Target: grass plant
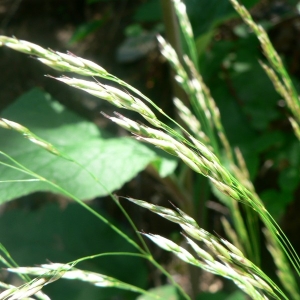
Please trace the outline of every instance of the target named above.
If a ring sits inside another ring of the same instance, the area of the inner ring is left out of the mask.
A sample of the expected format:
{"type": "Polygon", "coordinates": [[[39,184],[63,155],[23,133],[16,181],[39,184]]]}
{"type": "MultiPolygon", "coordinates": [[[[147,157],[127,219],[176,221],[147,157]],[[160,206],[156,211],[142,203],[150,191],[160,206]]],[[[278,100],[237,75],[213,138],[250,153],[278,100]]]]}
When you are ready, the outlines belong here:
{"type": "MultiPolygon", "coordinates": [[[[195,220],[194,206],[190,203],[183,203],[181,207],[174,210],[131,198],[126,199],[161,216],[169,221],[179,224],[184,232],[184,237],[192,250],[188,250],[166,238],[155,234],[137,233],[140,239],[140,245],[81,200],[56,184],[30,170],[5,153],[0,153],[8,162],[0,161],[1,164],[28,174],[31,180],[43,181],[53,186],[61,193],[77,202],[111,228],[137,249],[137,253],[116,253],[111,255],[128,255],[142,257],[154,265],[176,285],[185,299],[191,299],[163,267],[155,261],[142,237],[146,237],[163,249],[171,252],[185,262],[217,275],[230,279],[243,291],[253,299],[299,299],[300,295],[296,279],[300,274],[300,258],[279,226],[267,210],[256,192],[240,150],[231,147],[222,124],[221,116],[218,108],[199,72],[196,46],[190,24],[182,0],[173,0],[184,41],[188,47],[182,63],[175,51],[162,37],[158,37],[162,54],[174,69],[175,79],[185,92],[190,102],[190,108],[181,99],[173,99],[183,126],[168,117],[156,104],[138,90],[111,74],[95,63],[79,57],[71,53],[66,54],[46,49],[29,42],[0,35],[0,45],[31,55],[42,63],[58,71],[69,72],[94,78],[87,80],[65,76],[59,77],[47,76],[63,83],[107,101],[118,108],[134,111],[141,115],[148,125],[137,122],[118,113],[113,116],[103,115],[128,131],[138,140],[155,146],[176,157],[190,169],[199,174],[228,207],[233,221],[233,226],[224,218],[222,223],[230,241],[218,237],[201,228],[195,220]],[[260,269],[260,256],[257,238],[259,234],[259,220],[263,224],[268,246],[278,269],[278,276],[286,292],[280,287],[260,269]],[[120,84],[120,88],[99,82],[95,77],[104,79],[120,84]],[[167,116],[174,125],[174,129],[160,120],[161,115],[167,116]],[[243,207],[246,217],[242,217],[241,207],[243,207]],[[229,160],[229,166],[224,163],[229,160]]],[[[93,259],[100,255],[110,255],[106,253],[79,259],[64,265],[59,263],[43,265],[39,267],[22,267],[9,263],[7,258],[2,260],[9,270],[18,274],[26,274],[22,279],[28,282],[18,288],[10,287],[0,294],[0,299],[21,299],[35,295],[40,299],[48,299],[40,291],[44,286],[60,278],[85,281],[97,286],[112,286],[133,291],[147,295],[149,292],[104,275],[73,268],[76,264],[85,259],[93,259]],[[31,281],[27,275],[38,276],[31,281]]],[[[238,4],[235,0],[231,0],[234,7],[258,37],[270,65],[261,63],[277,90],[286,101],[292,115],[289,119],[295,131],[296,137],[300,137],[299,123],[300,117],[298,95],[284,66],[262,27],[255,24],[247,10],[238,4]]],[[[34,144],[57,156],[77,164],[93,178],[96,184],[102,184],[91,172],[47,141],[43,140],[21,124],[1,118],[0,127],[18,132],[34,144]]],[[[118,197],[111,194],[112,198],[122,211],[135,231],[138,231],[122,206],[118,197]]],[[[8,257],[8,252],[1,250],[8,257]]],[[[155,299],[160,297],[152,295],[155,299]]],[[[173,183],[179,185],[177,181],[173,183]]]]}

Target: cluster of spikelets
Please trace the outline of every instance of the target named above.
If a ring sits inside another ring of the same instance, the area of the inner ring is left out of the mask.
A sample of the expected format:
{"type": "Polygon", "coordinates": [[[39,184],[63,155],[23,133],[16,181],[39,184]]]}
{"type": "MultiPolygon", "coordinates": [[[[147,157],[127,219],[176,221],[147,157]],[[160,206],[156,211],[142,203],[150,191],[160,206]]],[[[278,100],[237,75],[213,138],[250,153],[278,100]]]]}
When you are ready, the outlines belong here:
{"type": "Polygon", "coordinates": [[[78,280],[89,283],[97,287],[114,287],[139,293],[147,293],[146,291],[132,285],[128,284],[106,275],[74,268],[74,263],[64,264],[55,263],[53,264],[44,264],[39,267],[30,267],[8,268],[10,272],[21,274],[29,274],[38,277],[18,288],[10,285],[5,291],[0,294],[0,299],[14,300],[23,299],[34,299],[28,297],[34,295],[41,300],[50,300],[49,297],[40,291],[44,286],[53,282],[61,278],[72,280],[78,280]]]}
{"type": "MultiPolygon", "coordinates": [[[[116,115],[119,117],[110,117],[110,119],[137,135],[139,139],[151,143],[180,158],[190,167],[197,172],[202,174],[210,178],[217,188],[234,199],[240,201],[247,203],[254,207],[259,206],[262,210],[262,204],[256,199],[232,177],[228,171],[221,165],[218,159],[207,146],[189,135],[193,145],[189,142],[185,143],[178,141],[169,135],[159,130],[153,129],[145,125],[141,125],[120,115],[116,115]]],[[[11,38],[0,36],[0,43],[13,49],[33,55],[38,56],[38,59],[52,67],[63,71],[74,72],[80,74],[97,76],[110,77],[100,66],[88,61],[70,54],[64,54],[47,50],[28,42],[11,38]]],[[[73,78],[69,78],[64,76],[56,79],[71,86],[85,91],[95,96],[108,101],[113,105],[137,112],[145,118],[149,123],[155,127],[165,129],[166,125],[159,121],[153,111],[143,102],[140,99],[114,87],[96,82],[73,78]]],[[[2,119],[1,126],[8,128],[14,129],[37,142],[34,135],[29,135],[29,131],[20,125],[7,120],[2,119]]],[[[56,154],[54,148],[45,142],[45,149],[56,154]]]]}
{"type": "MultiPolygon", "coordinates": [[[[194,265],[207,271],[224,277],[233,280],[237,286],[254,299],[268,299],[267,295],[271,296],[275,299],[281,299],[275,291],[280,292],[276,285],[256,266],[244,256],[242,252],[232,244],[222,238],[218,238],[198,226],[195,220],[177,208],[177,211],[151,204],[145,201],[127,198],[130,201],[153,212],[170,221],[179,224],[184,231],[184,236],[196,255],[192,254],[184,248],[161,236],[152,234],[143,234],[162,248],[173,253],[186,263],[194,265]],[[201,248],[193,239],[201,243],[201,248]]],[[[9,269],[7,270],[20,274],[27,274],[34,275],[39,277],[28,283],[18,288],[10,288],[0,294],[0,299],[14,300],[30,296],[37,293],[44,286],[60,278],[71,279],[76,279],[90,283],[96,286],[116,287],[138,292],[142,291],[139,289],[110,277],[96,273],[74,269],[72,264],[63,265],[61,264],[52,264],[39,267],[25,267],[9,269]]]]}
{"type": "Polygon", "coordinates": [[[197,257],[194,256],[184,248],[161,236],[150,234],[144,234],[162,248],[172,252],[182,260],[190,264],[194,265],[212,273],[231,279],[237,286],[254,299],[267,299],[266,295],[270,295],[276,299],[280,299],[276,294],[273,289],[280,291],[270,279],[268,283],[261,278],[268,278],[261,270],[245,257],[243,253],[235,246],[222,238],[218,238],[198,226],[195,220],[179,209],[176,211],[148,203],[144,201],[130,198],[126,199],[153,212],[172,222],[179,224],[185,233],[184,236],[191,247],[195,252],[197,257]],[[191,239],[192,238],[202,243],[202,248],[191,239]]]}
{"type": "MultiPolygon", "coordinates": [[[[164,127],[150,108],[138,98],[133,96],[126,92],[111,86],[101,84],[97,82],[65,77],[59,77],[58,80],[108,101],[115,106],[135,111],[142,115],[150,124],[158,129],[152,128],[129,119],[119,114],[114,117],[107,117],[114,122],[133,133],[137,139],[150,143],[181,159],[193,170],[209,178],[219,190],[234,199],[250,204],[253,208],[262,207],[261,203],[255,199],[249,191],[239,184],[221,164],[219,160],[211,150],[203,143],[188,134],[189,141],[182,140],[180,141],[163,131],[164,127]]],[[[211,255],[200,248],[188,237],[189,242],[201,258],[206,259],[204,263],[195,258],[184,249],[170,241],[156,235],[146,235],[161,247],[173,252],[183,260],[209,271],[231,279],[241,288],[256,299],[264,299],[263,293],[254,288],[253,282],[258,282],[253,274],[245,272],[245,277],[241,276],[241,272],[231,268],[229,263],[238,264],[246,264],[245,256],[231,244],[231,251],[223,246],[216,238],[195,226],[195,222],[181,212],[181,215],[170,210],[166,210],[165,217],[173,221],[177,219],[184,230],[194,237],[207,241],[207,245],[213,247],[215,255],[229,261],[222,264],[211,255]]],[[[83,70],[87,69],[86,75],[90,75],[92,65],[94,74],[99,76],[99,69],[102,75],[107,73],[100,67],[96,67],[94,63],[88,62],[70,54],[55,53],[30,43],[7,37],[0,37],[0,41],[6,46],[36,56],[42,56],[42,62],[56,68],[61,68],[65,71],[70,71],[84,74],[83,70]],[[82,61],[86,62],[84,66],[80,65],[82,61]]],[[[33,142],[56,155],[60,155],[59,151],[52,145],[36,136],[28,129],[19,124],[2,118],[0,126],[17,131],[33,142]]],[[[3,299],[17,299],[13,295],[21,293],[34,293],[47,283],[44,278],[39,281],[33,281],[33,286],[27,285],[23,288],[19,289],[8,298],[5,293],[3,299]]],[[[272,289],[261,279],[260,288],[264,291],[270,293],[272,289]]]]}

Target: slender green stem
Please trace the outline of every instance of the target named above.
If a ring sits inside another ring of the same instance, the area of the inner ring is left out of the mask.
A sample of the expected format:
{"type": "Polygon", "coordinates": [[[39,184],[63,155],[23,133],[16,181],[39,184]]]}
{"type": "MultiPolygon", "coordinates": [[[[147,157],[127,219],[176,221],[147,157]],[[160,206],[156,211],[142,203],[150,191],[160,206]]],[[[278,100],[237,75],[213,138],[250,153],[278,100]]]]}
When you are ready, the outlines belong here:
{"type": "MultiPolygon", "coordinates": [[[[16,167],[1,161],[0,160],[0,164],[7,167],[18,171],[24,173],[28,175],[32,175],[31,171],[29,172],[21,168],[16,167]]],[[[0,151],[0,154],[5,155],[6,155],[6,154],[0,151]]],[[[37,180],[41,181],[40,179],[37,180]]]]}
{"type": "Polygon", "coordinates": [[[108,253],[103,253],[84,257],[73,261],[67,264],[76,264],[83,261],[97,258],[107,256],[122,256],[122,255],[126,256],[130,256],[143,258],[147,260],[160,270],[162,274],[164,274],[181,293],[185,299],[190,300],[190,298],[181,287],[165,269],[155,260],[151,254],[141,254],[137,253],[121,252],[112,252],[108,253]]]}
{"type": "Polygon", "coordinates": [[[122,212],[125,217],[131,226],[138,237],[146,252],[150,253],[150,251],[142,236],[139,232],[137,228],[132,220],[128,214],[119,201],[117,196],[114,195],[110,192],[108,190],[99,180],[98,178],[83,165],[76,161],[72,159],[72,162],[79,166],[80,167],[88,173],[96,182],[98,184],[102,187],[116,204],[122,212]]]}
{"type": "Polygon", "coordinates": [[[123,207],[119,201],[116,197],[116,196],[111,195],[112,196],[115,202],[126,218],[131,226],[134,230],[141,242],[144,248],[149,255],[150,253],[150,251],[142,236],[138,230],[136,226],[130,217],[127,212],[123,207]]]}
{"type": "Polygon", "coordinates": [[[18,180],[0,180],[0,183],[9,183],[24,182],[36,182],[41,180],[38,179],[22,179],[18,180]]]}
{"type": "Polygon", "coordinates": [[[188,300],[192,300],[191,299],[188,295],[182,288],[174,279],[159,263],[154,260],[152,256],[148,256],[148,260],[158,269],[160,270],[162,274],[163,274],[169,279],[172,284],[176,286],[184,298],[184,299],[188,300]]]}
{"type": "Polygon", "coordinates": [[[75,265],[83,261],[90,260],[97,258],[108,256],[129,256],[138,257],[146,259],[148,259],[148,256],[144,254],[127,252],[110,252],[108,253],[103,253],[87,256],[81,258],[68,263],[68,264],[73,265],[75,265]]]}
{"type": "MultiPolygon", "coordinates": [[[[18,170],[28,174],[37,178],[42,181],[46,182],[55,188],[63,194],[69,197],[75,201],[99,219],[105,224],[107,225],[136,249],[142,253],[137,255],[132,252],[132,256],[137,256],[146,258],[150,262],[162,272],[178,289],[182,294],[185,299],[190,300],[190,298],[173,278],[158,262],[156,262],[150,253],[148,247],[145,247],[147,251],[143,250],[140,246],[115,226],[112,224],[105,218],[83,202],[83,201],[78,198],[70,193],[59,186],[43,177],[32,171],[27,168],[2,151],[0,153],[11,161],[18,166],[18,168],[1,162],[0,163],[18,170]]],[[[117,202],[118,204],[118,200],[116,198],[117,202]]],[[[135,229],[135,225],[133,224],[133,225],[135,229]]],[[[145,244],[145,241],[142,242],[145,244]]]]}
{"type": "Polygon", "coordinates": [[[64,195],[72,199],[91,213],[107,225],[114,231],[119,235],[122,237],[130,244],[142,253],[144,253],[144,250],[135,242],[104,217],[98,213],[93,209],[71,193],[62,188],[58,185],[30,170],[21,164],[5,153],[1,151],[0,152],[0,153],[26,172],[26,173],[31,175],[37,178],[42,181],[46,182],[50,185],[52,186],[64,195]]]}
{"type": "Polygon", "coordinates": [[[298,276],[300,276],[300,258],[287,237],[280,227],[276,222],[272,216],[267,212],[269,218],[272,223],[272,227],[273,225],[276,230],[275,232],[270,230],[271,233],[275,235],[275,238],[279,243],[284,251],[297,272],[298,276]],[[290,256],[291,253],[292,259],[290,256]],[[288,250],[285,249],[287,248],[288,250]]]}
{"type": "MultiPolygon", "coordinates": [[[[4,246],[4,245],[0,243],[0,251],[2,251],[7,258],[9,260],[0,260],[4,263],[9,267],[19,267],[15,260],[12,258],[10,254],[4,246]]],[[[26,281],[29,282],[31,280],[29,276],[25,274],[26,275],[20,274],[19,273],[20,278],[24,280],[26,283],[26,281]]]]}
{"type": "Polygon", "coordinates": [[[246,214],[246,219],[249,236],[251,243],[252,255],[252,259],[255,264],[255,265],[260,266],[260,254],[259,243],[258,224],[258,217],[252,209],[246,206],[245,208],[246,214]]]}

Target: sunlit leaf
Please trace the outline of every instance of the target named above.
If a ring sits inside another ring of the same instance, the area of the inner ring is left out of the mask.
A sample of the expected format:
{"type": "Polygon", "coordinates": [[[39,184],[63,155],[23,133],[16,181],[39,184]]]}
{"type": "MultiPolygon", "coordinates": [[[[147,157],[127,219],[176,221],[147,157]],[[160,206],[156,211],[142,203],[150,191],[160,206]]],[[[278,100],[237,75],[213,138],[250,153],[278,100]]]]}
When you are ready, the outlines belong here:
{"type": "MultiPolygon", "coordinates": [[[[8,154],[28,168],[54,182],[81,199],[88,199],[105,195],[117,189],[121,188],[123,184],[131,179],[151,162],[157,159],[156,152],[131,138],[105,138],[96,125],[74,114],[53,100],[50,95],[45,93],[38,89],[34,89],[22,96],[2,113],[2,116],[28,127],[33,133],[50,142],[62,151],[85,167],[97,177],[98,183],[81,167],[69,161],[63,159],[48,152],[27,140],[18,133],[5,129],[0,129],[0,150],[8,154]]],[[[0,203],[37,191],[46,191],[59,192],[54,188],[44,182],[1,183],[0,203]]],[[[28,175],[7,167],[0,165],[0,180],[29,179],[28,175]]],[[[7,161],[1,155],[1,161],[7,161]]]]}

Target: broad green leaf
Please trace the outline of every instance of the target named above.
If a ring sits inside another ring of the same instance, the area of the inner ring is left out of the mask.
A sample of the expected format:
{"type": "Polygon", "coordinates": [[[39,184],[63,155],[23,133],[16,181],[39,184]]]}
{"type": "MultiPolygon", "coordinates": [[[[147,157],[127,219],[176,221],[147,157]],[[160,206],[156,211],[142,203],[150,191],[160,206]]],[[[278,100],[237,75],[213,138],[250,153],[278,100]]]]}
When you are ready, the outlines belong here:
{"type": "Polygon", "coordinates": [[[214,293],[204,292],[200,294],[197,298],[197,300],[245,300],[246,298],[245,294],[239,291],[234,292],[230,294],[228,294],[222,291],[221,291],[214,293]]]}
{"type": "MultiPolygon", "coordinates": [[[[177,290],[174,286],[170,285],[167,285],[163,286],[151,289],[148,291],[155,295],[161,297],[160,299],[169,300],[177,300],[181,299],[177,292],[177,290]]],[[[153,300],[157,299],[156,297],[148,295],[142,295],[138,297],[137,300],[153,300]]]]}
{"type": "Polygon", "coordinates": [[[172,174],[175,170],[177,166],[178,163],[178,159],[176,157],[172,156],[171,156],[165,152],[159,149],[155,149],[156,153],[157,153],[157,157],[152,163],[152,165],[156,170],[160,176],[161,177],[163,178],[167,176],[172,174]]]}
{"type": "Polygon", "coordinates": [[[69,41],[70,44],[78,42],[82,40],[88,36],[90,34],[98,29],[104,24],[105,20],[101,19],[103,20],[95,20],[79,25],[76,29],[69,41]]]}
{"type": "MultiPolygon", "coordinates": [[[[109,228],[77,204],[71,202],[66,208],[61,209],[58,204],[46,204],[40,209],[32,210],[12,209],[1,216],[0,223],[0,241],[20,266],[32,266],[51,262],[66,263],[89,255],[111,252],[135,252],[135,249],[109,228]]],[[[147,270],[144,260],[136,257],[124,256],[105,256],[91,260],[83,261],[77,265],[78,268],[111,276],[124,282],[145,288],[147,283],[147,270]],[[131,271],[134,264],[134,272],[131,271]]],[[[44,291],[53,299],[59,300],[70,299],[78,300],[95,299],[110,299],[114,297],[122,299],[135,299],[138,294],[115,289],[110,289],[95,287],[87,283],[62,279],[45,287],[44,291]]],[[[110,219],[102,210],[100,214],[110,219]]],[[[115,221],[109,220],[115,224],[115,221]]]]}
{"type": "MultiPolygon", "coordinates": [[[[152,161],[157,160],[157,154],[146,146],[130,138],[104,138],[104,134],[92,123],[74,114],[52,99],[50,95],[35,88],[22,96],[2,113],[2,117],[19,123],[27,127],[34,133],[45,140],[50,142],[73,159],[79,162],[97,177],[100,184],[96,182],[87,172],[75,164],[52,154],[32,143],[17,133],[6,129],[0,129],[0,150],[8,154],[31,170],[54,182],[81,199],[90,199],[98,196],[102,196],[122,187],[124,183],[132,179],[137,173],[141,171],[152,161]]],[[[54,187],[42,182],[31,182],[5,183],[1,182],[1,188],[0,203],[37,191],[47,191],[58,192],[54,187]]],[[[0,181],[29,179],[33,177],[10,168],[0,165],[0,181]]],[[[1,155],[1,161],[9,162],[1,155]]]]}
{"type": "Polygon", "coordinates": [[[225,299],[228,300],[243,300],[247,299],[246,295],[242,292],[240,291],[236,291],[234,292],[225,299]]]}

